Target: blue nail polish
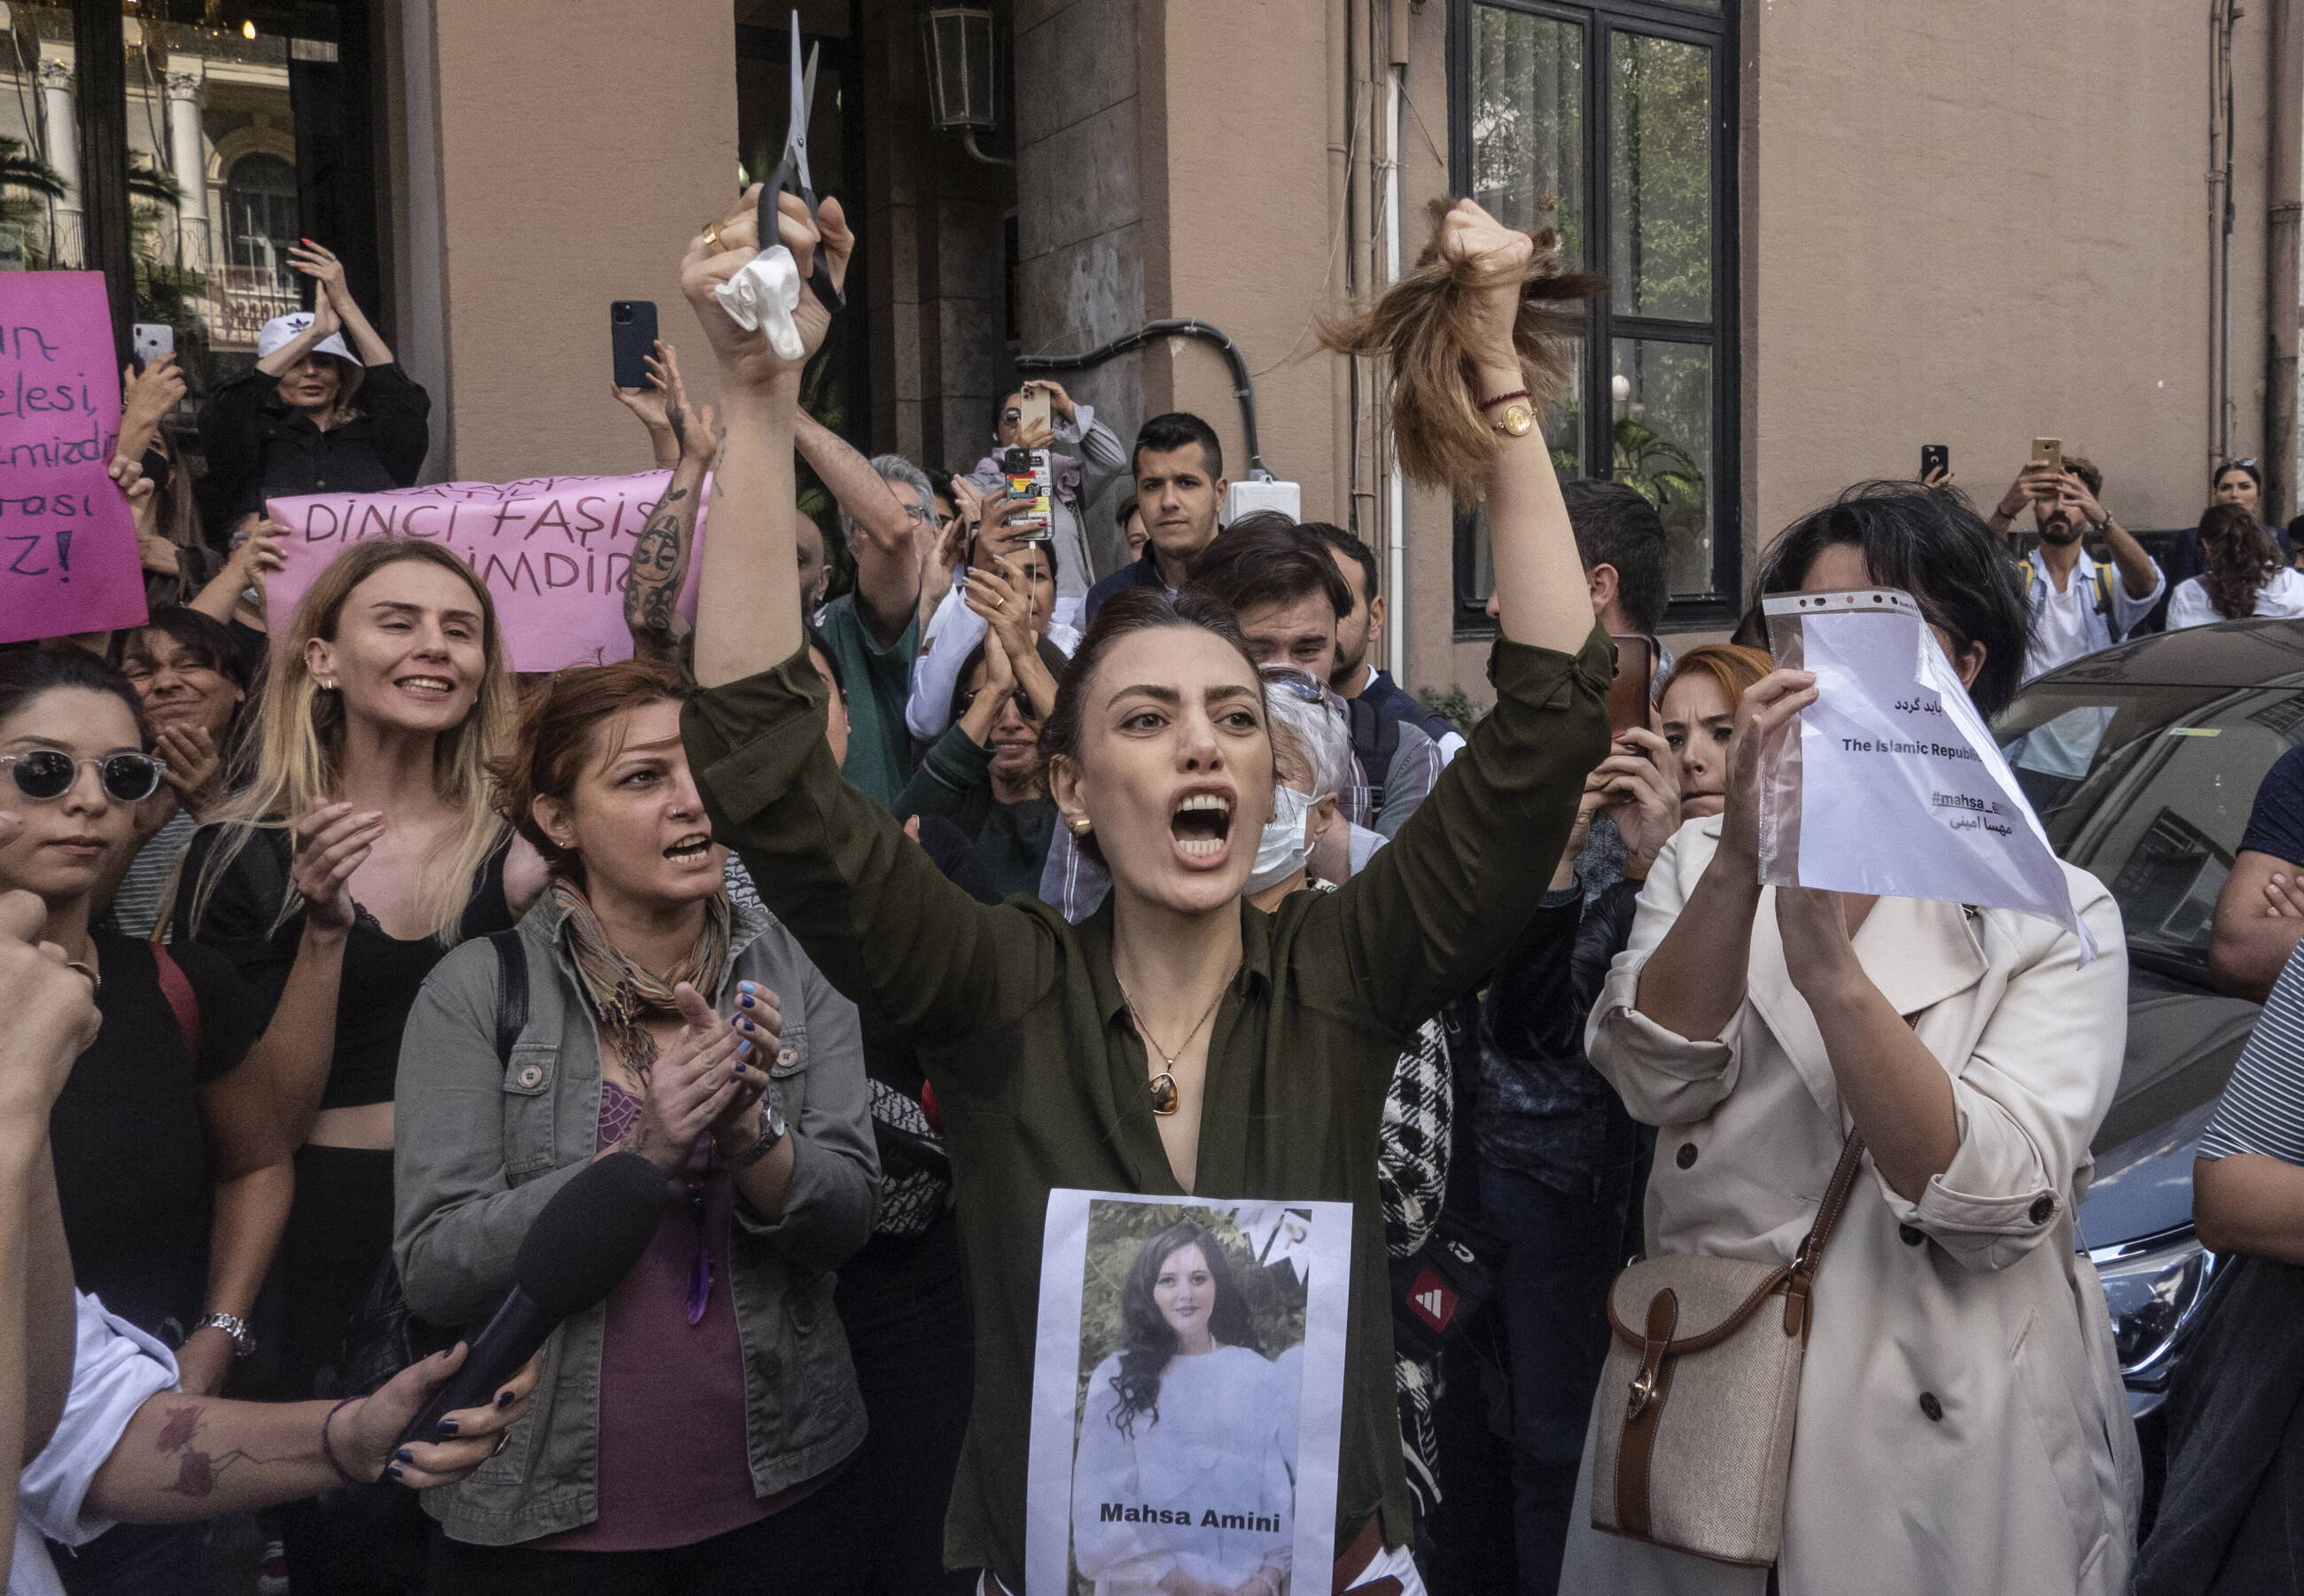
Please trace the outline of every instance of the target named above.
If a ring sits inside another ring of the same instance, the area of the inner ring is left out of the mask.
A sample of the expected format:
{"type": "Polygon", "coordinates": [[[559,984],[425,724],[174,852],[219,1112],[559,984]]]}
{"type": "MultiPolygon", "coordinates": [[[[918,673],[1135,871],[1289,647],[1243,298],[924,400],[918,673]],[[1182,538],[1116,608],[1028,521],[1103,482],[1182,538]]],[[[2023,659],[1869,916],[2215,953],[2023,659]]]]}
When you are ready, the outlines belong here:
{"type": "Polygon", "coordinates": [[[748,994],[741,997],[740,1000],[742,1006],[749,1009],[755,1006],[755,999],[748,994]]]}
{"type": "Polygon", "coordinates": [[[498,1392],[496,1400],[496,1405],[499,1408],[508,1408],[515,1400],[515,1393],[507,1389],[498,1392]]]}
{"type": "Polygon", "coordinates": [[[746,1017],[740,1017],[737,1022],[740,1028],[748,1035],[754,1033],[757,1028],[752,1021],[746,1017]]]}
{"type": "Polygon", "coordinates": [[[397,1462],[388,1464],[385,1472],[390,1478],[398,1482],[404,1482],[404,1477],[402,1465],[397,1462]]]}
{"type": "Polygon", "coordinates": [[[437,1423],[437,1433],[443,1437],[453,1437],[458,1432],[459,1427],[457,1421],[452,1418],[443,1418],[437,1423]]]}
{"type": "Polygon", "coordinates": [[[741,1075],[746,1073],[746,1065],[740,1057],[733,1068],[735,1074],[741,1075]]]}
{"type": "Polygon", "coordinates": [[[757,990],[756,983],[749,981],[740,981],[740,992],[750,993],[757,990]]]}
{"type": "Polygon", "coordinates": [[[748,1054],[752,1045],[749,1040],[740,1040],[737,1046],[736,1052],[740,1057],[748,1054]]]}
{"type": "Polygon", "coordinates": [[[402,1464],[412,1463],[412,1452],[405,1447],[394,1452],[394,1460],[402,1464]]]}

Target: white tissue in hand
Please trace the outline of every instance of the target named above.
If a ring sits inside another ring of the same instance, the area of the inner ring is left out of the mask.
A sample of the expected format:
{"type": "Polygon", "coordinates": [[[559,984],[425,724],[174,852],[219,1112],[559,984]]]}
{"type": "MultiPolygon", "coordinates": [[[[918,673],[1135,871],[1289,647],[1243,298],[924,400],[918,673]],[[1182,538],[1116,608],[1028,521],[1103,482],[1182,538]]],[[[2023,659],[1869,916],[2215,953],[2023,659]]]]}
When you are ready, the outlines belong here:
{"type": "Polygon", "coordinates": [[[800,301],[800,282],[794,257],[780,243],[758,253],[728,281],[714,289],[716,296],[732,318],[747,330],[765,330],[769,344],[781,359],[790,361],[800,360],[804,349],[793,314],[800,301]]]}

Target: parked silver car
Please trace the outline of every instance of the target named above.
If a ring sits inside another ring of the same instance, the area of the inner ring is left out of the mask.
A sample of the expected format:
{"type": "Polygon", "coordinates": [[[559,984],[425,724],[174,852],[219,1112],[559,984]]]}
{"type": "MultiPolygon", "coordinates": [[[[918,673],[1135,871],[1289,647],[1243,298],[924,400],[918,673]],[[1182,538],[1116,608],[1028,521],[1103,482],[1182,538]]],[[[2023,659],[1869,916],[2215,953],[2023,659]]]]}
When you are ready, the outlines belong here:
{"type": "Polygon", "coordinates": [[[2192,1230],[2190,1183],[2195,1145],[2253,1023],[2258,1006],[2215,992],[2207,968],[2214,906],[2232,868],[2261,777],[2280,756],[2304,742],[2304,622],[2245,620],[2143,638],[2074,663],[2029,683],[1995,727],[2059,853],[2106,883],[2124,914],[2130,963],[2129,1038],[2117,1099],[2095,1142],[2096,1176],[2079,1216],[2082,1243],[2101,1273],[2115,1324],[2119,1356],[2148,1459],[2157,1473],[2158,1413],[2216,1266],[2192,1230]]]}

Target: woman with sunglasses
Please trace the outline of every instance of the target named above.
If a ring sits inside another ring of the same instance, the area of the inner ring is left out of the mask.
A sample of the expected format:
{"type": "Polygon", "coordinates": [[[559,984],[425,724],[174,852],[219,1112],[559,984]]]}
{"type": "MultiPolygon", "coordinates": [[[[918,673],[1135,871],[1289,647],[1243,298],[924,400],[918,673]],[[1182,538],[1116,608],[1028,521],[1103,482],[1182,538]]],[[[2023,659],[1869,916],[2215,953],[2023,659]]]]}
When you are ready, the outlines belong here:
{"type": "MultiPolygon", "coordinates": [[[[468,566],[441,545],[377,539],[348,548],[313,582],[276,647],[256,731],[250,779],[218,824],[201,828],[184,863],[173,922],[175,943],[199,942],[225,954],[252,989],[275,1049],[275,1108],[297,1156],[296,1203],[280,1253],[285,1373],[296,1396],[335,1394],[348,1329],[376,1279],[391,1244],[394,1101],[402,1028],[424,978],[458,941],[510,928],[542,886],[541,862],[493,811],[486,763],[510,745],[515,692],[493,603],[468,566]]],[[[309,1502],[283,1511],[292,1581],[317,1590],[360,1589],[373,1560],[355,1524],[309,1502]]]]}
{"type": "MultiPolygon", "coordinates": [[[[110,1311],[175,1348],[185,1391],[213,1396],[248,1340],[247,1322],[288,1213],[292,1184],[288,1144],[278,1135],[246,992],[227,962],[207,948],[166,949],[89,923],[96,892],[134,842],[135,808],[161,790],[165,771],[154,757],[136,692],[117,673],[78,648],[0,653],[0,891],[29,890],[47,908],[40,936],[95,980],[102,1029],[76,1062],[52,1113],[53,1153],[63,1218],[78,1287],[101,1297],[110,1311]]],[[[115,1529],[60,1564],[68,1591],[172,1593],[206,1591],[199,1536],[188,1527],[115,1529]]]]}
{"type": "Polygon", "coordinates": [[[1019,672],[1009,651],[1013,645],[1003,632],[994,631],[969,655],[951,705],[952,726],[930,748],[898,802],[898,815],[943,815],[970,839],[973,853],[1001,895],[1036,893],[1057,825],[1038,747],[1040,726],[1055,701],[1055,682],[1068,665],[1063,654],[1044,638],[1035,640],[1024,671],[1019,672]]]}

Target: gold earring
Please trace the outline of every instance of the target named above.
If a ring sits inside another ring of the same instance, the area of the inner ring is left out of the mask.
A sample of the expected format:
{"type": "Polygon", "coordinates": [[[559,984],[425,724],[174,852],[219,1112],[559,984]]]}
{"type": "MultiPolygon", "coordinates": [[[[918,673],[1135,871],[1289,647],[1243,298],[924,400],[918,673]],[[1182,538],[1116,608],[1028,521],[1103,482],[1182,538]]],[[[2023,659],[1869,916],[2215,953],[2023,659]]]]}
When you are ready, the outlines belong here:
{"type": "Polygon", "coordinates": [[[1069,822],[1072,831],[1076,837],[1086,837],[1091,829],[1091,824],[1085,817],[1074,819],[1069,822]]]}

